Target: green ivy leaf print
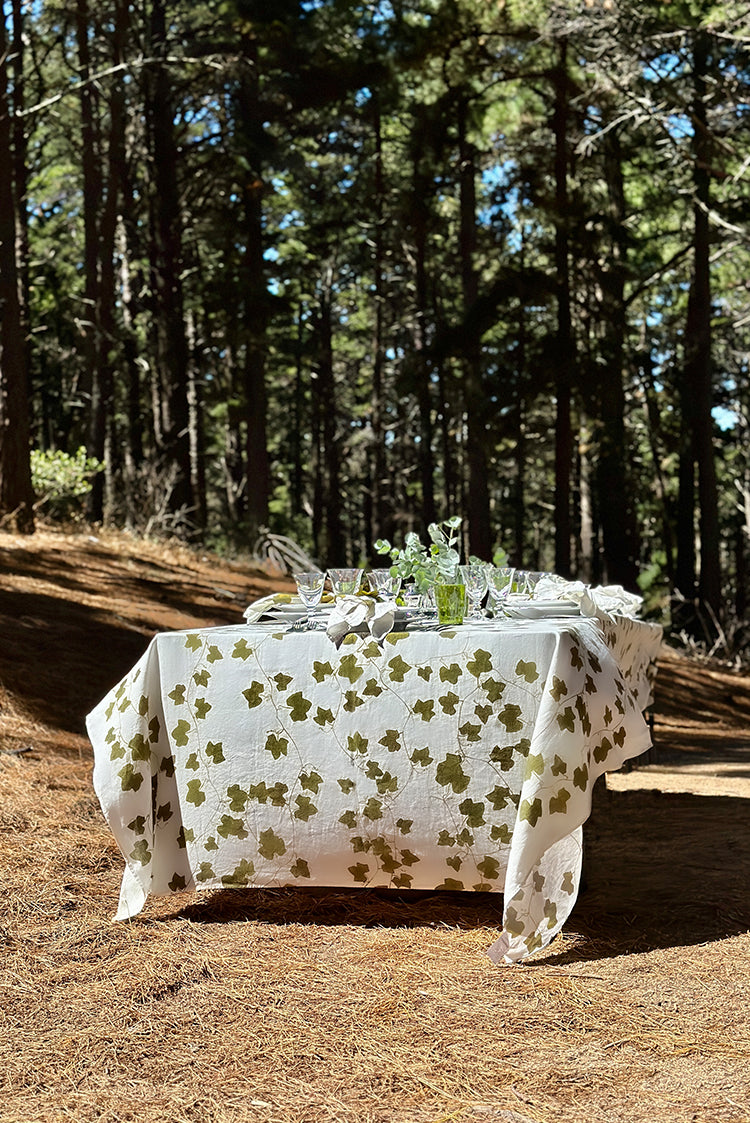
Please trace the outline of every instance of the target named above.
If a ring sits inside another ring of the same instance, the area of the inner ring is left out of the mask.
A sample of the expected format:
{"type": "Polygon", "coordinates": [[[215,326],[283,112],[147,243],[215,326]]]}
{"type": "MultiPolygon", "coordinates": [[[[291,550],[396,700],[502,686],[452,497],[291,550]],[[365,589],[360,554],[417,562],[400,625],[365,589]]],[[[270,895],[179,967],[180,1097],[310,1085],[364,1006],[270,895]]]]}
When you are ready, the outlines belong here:
{"type": "Polygon", "coordinates": [[[179,684],[174,687],[174,689],[167,696],[172,699],[175,705],[180,705],[185,703],[185,693],[186,689],[185,685],[179,684]]]}
{"type": "Polygon", "coordinates": [[[486,799],[491,803],[494,810],[498,811],[502,809],[507,805],[510,798],[510,791],[507,787],[503,787],[496,785],[491,792],[487,793],[486,799]]]}
{"type": "Polygon", "coordinates": [[[345,693],[344,711],[351,713],[355,713],[357,708],[365,704],[364,699],[359,696],[355,690],[347,690],[345,693]]]}
{"type": "Polygon", "coordinates": [[[338,821],[343,825],[351,829],[353,829],[356,825],[356,816],[353,810],[347,810],[340,816],[338,821]]]}
{"type": "Polygon", "coordinates": [[[459,727],[459,733],[463,736],[470,742],[478,742],[481,738],[481,726],[467,722],[459,727]]]}
{"type": "Polygon", "coordinates": [[[305,878],[309,879],[311,876],[310,870],[307,861],[302,858],[297,858],[290,868],[290,872],[294,878],[305,878]]]}
{"type": "Polygon", "coordinates": [[[135,817],[131,822],[127,824],[128,829],[139,835],[144,833],[146,820],[144,815],[135,817]]]}
{"type": "Polygon", "coordinates": [[[309,773],[301,772],[299,778],[303,790],[309,790],[317,794],[323,782],[322,776],[315,771],[309,773]]]}
{"type": "Polygon", "coordinates": [[[392,776],[387,770],[377,781],[376,784],[378,792],[383,795],[397,791],[398,787],[398,782],[397,778],[392,776]]]}
{"type": "Polygon", "coordinates": [[[288,749],[288,739],[273,733],[269,733],[265,742],[264,749],[271,754],[274,760],[278,760],[282,756],[286,756],[288,749]]]}
{"type": "Polygon", "coordinates": [[[146,840],[142,839],[137,842],[134,847],[129,856],[134,861],[139,862],[144,867],[150,863],[151,859],[151,853],[146,840]]]}
{"type": "Polygon", "coordinates": [[[443,761],[437,765],[435,779],[442,786],[450,785],[455,794],[459,794],[467,788],[471,778],[465,774],[462,767],[461,758],[456,754],[448,753],[443,761]]]}
{"type": "Polygon", "coordinates": [[[418,863],[420,859],[414,853],[407,849],[405,849],[400,852],[401,860],[401,865],[410,866],[418,863]]]}
{"type": "Polygon", "coordinates": [[[626,732],[624,727],[620,727],[618,730],[613,733],[613,741],[619,748],[623,747],[625,740],[626,732]]]}
{"type": "Polygon", "coordinates": [[[455,715],[457,705],[460,700],[459,696],[450,690],[447,694],[440,696],[438,700],[444,713],[450,715],[455,715]]]}
{"type": "Polygon", "coordinates": [[[318,706],[314,719],[315,723],[322,727],[323,727],[327,724],[333,723],[334,719],[334,715],[330,708],[323,708],[318,706]]]}
{"type": "Polygon", "coordinates": [[[411,828],[413,824],[413,820],[400,818],[396,820],[396,825],[401,833],[402,834],[407,834],[411,832],[411,828]]]}
{"type": "Polygon", "coordinates": [[[149,704],[147,696],[142,695],[138,703],[137,710],[139,716],[144,717],[148,714],[149,704]]]}
{"type": "Polygon", "coordinates": [[[377,642],[373,640],[367,643],[362,649],[362,653],[365,658],[370,659],[380,658],[382,652],[377,642]]]}
{"type": "Polygon", "coordinates": [[[462,881],[448,877],[446,877],[442,883],[436,887],[437,890],[450,891],[460,891],[464,889],[464,885],[462,881]]]}
{"type": "Polygon", "coordinates": [[[505,705],[503,709],[498,715],[498,721],[503,724],[507,732],[519,732],[523,727],[523,722],[521,719],[521,710],[518,705],[509,703],[505,705]]]}
{"type": "Polygon", "coordinates": [[[228,815],[223,815],[220,824],[216,829],[218,834],[225,839],[232,837],[243,839],[248,837],[248,833],[245,827],[243,820],[232,817],[228,815]]]}
{"type": "Polygon", "coordinates": [[[567,766],[566,761],[557,754],[556,753],[551,768],[551,772],[553,776],[561,776],[566,774],[567,770],[567,766]]]}
{"type": "Polygon", "coordinates": [[[550,693],[554,701],[558,702],[567,695],[567,684],[557,676],[553,675],[553,684],[550,689],[550,693]]]}
{"type": "Polygon", "coordinates": [[[179,849],[185,849],[187,844],[195,842],[195,836],[194,831],[190,828],[180,827],[178,833],[177,842],[179,849]]]}
{"type": "Polygon", "coordinates": [[[317,683],[322,683],[324,679],[333,674],[333,669],[328,661],[325,663],[321,663],[320,659],[315,659],[315,660],[312,666],[312,676],[317,683]]]}
{"type": "Polygon", "coordinates": [[[565,871],[561,884],[561,889],[569,895],[574,894],[574,879],[572,871],[565,871]]]}
{"type": "Polygon", "coordinates": [[[596,674],[600,675],[602,670],[601,665],[597,657],[592,653],[594,652],[589,652],[589,664],[596,674]]]}
{"type": "Polygon", "coordinates": [[[369,760],[366,765],[365,774],[371,779],[375,779],[382,774],[383,770],[379,764],[375,761],[369,760]]]}
{"type": "Polygon", "coordinates": [[[244,811],[246,807],[249,798],[249,794],[242,789],[236,783],[227,787],[227,795],[230,801],[230,811],[244,811]]]}
{"type": "Polygon", "coordinates": [[[453,662],[450,666],[441,666],[439,670],[439,677],[441,682],[449,682],[454,685],[455,685],[462,673],[462,670],[458,663],[453,662]]]}
{"type": "Polygon", "coordinates": [[[572,733],[575,731],[575,714],[571,706],[567,706],[563,712],[557,716],[558,724],[561,730],[566,730],[572,733]]]}
{"type": "Polygon", "coordinates": [[[540,776],[543,774],[545,766],[544,758],[542,754],[530,754],[526,760],[524,776],[524,781],[528,781],[535,774],[540,776]]]}
{"type": "Polygon", "coordinates": [[[475,707],[475,713],[482,724],[485,724],[493,712],[493,707],[490,705],[485,705],[477,704],[475,707]]]}
{"type": "Polygon", "coordinates": [[[354,780],[343,778],[337,780],[338,785],[340,786],[341,790],[344,794],[348,794],[354,789],[356,785],[354,780]]]}
{"type": "Polygon", "coordinates": [[[357,863],[357,864],[348,868],[348,869],[352,876],[353,880],[357,883],[365,884],[367,882],[369,871],[369,867],[362,863],[357,863]]]}
{"type": "Polygon", "coordinates": [[[259,853],[265,858],[270,860],[277,856],[283,856],[287,849],[284,841],[281,837],[276,835],[272,828],[268,828],[260,833],[259,840],[260,838],[259,853]]]}
{"type": "Polygon", "coordinates": [[[293,680],[292,676],[279,672],[272,678],[277,688],[280,692],[285,691],[288,686],[293,680]]]}
{"type": "Polygon", "coordinates": [[[151,749],[149,744],[141,733],[137,733],[128,743],[133,760],[149,761],[151,756],[151,749]]]}
{"type": "Polygon", "coordinates": [[[583,666],[580,650],[577,646],[573,645],[570,652],[571,664],[575,670],[581,670],[583,666]]]}
{"type": "Polygon", "coordinates": [[[313,704],[302,696],[301,692],[297,692],[289,696],[286,702],[290,709],[290,716],[292,721],[299,722],[307,719],[308,712],[313,704]]]}
{"type": "Polygon", "coordinates": [[[394,752],[398,751],[402,748],[398,731],[396,730],[388,729],[385,736],[380,739],[378,743],[384,746],[390,752],[394,752]]]}
{"type": "Polygon", "coordinates": [[[186,638],[184,646],[185,648],[194,652],[200,650],[202,643],[199,635],[195,634],[189,634],[186,638]]]}
{"type": "Polygon", "coordinates": [[[128,763],[118,772],[121,782],[121,787],[123,791],[132,791],[137,792],[140,788],[143,781],[143,776],[139,773],[135,771],[132,764],[128,763]]]}
{"type": "Polygon", "coordinates": [[[477,868],[482,875],[488,880],[496,880],[500,875],[500,866],[498,860],[490,856],[485,856],[481,862],[477,863],[477,868]]]}
{"type": "Polygon", "coordinates": [[[567,809],[567,803],[570,797],[570,791],[561,787],[556,796],[550,797],[549,805],[550,813],[558,813],[565,814],[567,809]]]}
{"type": "Polygon", "coordinates": [[[596,692],[596,688],[595,683],[591,675],[587,674],[584,681],[584,692],[587,694],[592,694],[596,692]]]}
{"type": "Polygon", "coordinates": [[[204,792],[203,793],[200,779],[193,779],[188,782],[186,798],[187,802],[193,803],[197,807],[207,800],[204,792]]]}
{"type": "Polygon", "coordinates": [[[393,878],[392,883],[397,888],[409,889],[413,880],[412,876],[402,872],[397,876],[393,878]]]}
{"type": "Polygon", "coordinates": [[[371,821],[375,821],[383,817],[382,814],[382,802],[372,796],[365,805],[362,812],[365,817],[371,821]]]}
{"type": "Polygon", "coordinates": [[[110,760],[112,761],[124,758],[126,754],[125,748],[121,745],[119,741],[115,741],[111,748],[110,755],[110,760]]]}
{"type": "Polygon", "coordinates": [[[459,803],[459,810],[466,819],[469,827],[479,827],[485,824],[484,813],[484,802],[476,802],[468,798],[459,803]]]}
{"type": "Polygon", "coordinates": [[[363,737],[361,733],[357,732],[347,737],[347,752],[365,754],[367,750],[369,742],[367,738],[363,737]]]}
{"type": "Polygon", "coordinates": [[[204,851],[215,851],[219,849],[219,846],[213,836],[210,836],[204,844],[204,851]]]}
{"type": "Polygon", "coordinates": [[[508,771],[513,767],[514,753],[514,746],[499,746],[495,745],[490,754],[490,760],[495,763],[498,763],[502,771],[508,771]]]}
{"type": "Polygon", "coordinates": [[[506,684],[497,679],[491,678],[487,678],[481,683],[482,689],[486,692],[489,703],[494,703],[500,700],[505,688],[506,684]]]}
{"type": "Polygon", "coordinates": [[[149,735],[149,739],[152,744],[157,743],[160,735],[160,724],[158,716],[154,716],[149,723],[148,727],[149,735]]]}
{"type": "Polygon", "coordinates": [[[187,769],[196,771],[200,769],[200,764],[198,760],[197,752],[192,752],[185,763],[185,768],[187,769]]]}
{"type": "Polygon", "coordinates": [[[355,654],[348,654],[340,660],[338,672],[339,676],[346,679],[353,684],[361,677],[364,672],[363,668],[359,665],[355,654]]]}
{"type": "Polygon", "coordinates": [[[502,844],[509,845],[511,841],[512,837],[509,827],[505,824],[495,825],[491,828],[490,837],[493,841],[499,842],[502,844]]]}
{"type": "Polygon", "coordinates": [[[219,648],[215,645],[210,645],[208,651],[207,659],[209,663],[213,663],[223,659],[223,655],[219,648]]]}
{"type": "Polygon", "coordinates": [[[383,689],[375,678],[369,678],[363,690],[363,695],[370,697],[377,697],[383,693],[383,689]]]}
{"type": "Polygon", "coordinates": [[[459,872],[463,862],[461,855],[453,855],[445,859],[447,864],[457,872],[459,872]]]}
{"type": "Polygon", "coordinates": [[[243,662],[253,655],[252,648],[249,647],[247,642],[244,638],[236,642],[231,657],[234,659],[241,659],[243,662]]]}
{"type": "Polygon", "coordinates": [[[390,673],[389,677],[392,681],[402,683],[406,675],[411,668],[409,664],[404,661],[400,654],[389,660],[390,673]]]}
{"type": "Polygon", "coordinates": [[[532,881],[534,889],[537,893],[541,893],[544,888],[546,880],[545,876],[541,874],[539,870],[535,870],[532,875],[532,881]]]}
{"type": "Polygon", "coordinates": [[[520,660],[516,666],[515,671],[518,676],[523,678],[530,684],[534,683],[539,677],[539,673],[536,664],[532,661],[528,661],[520,660]]]}
{"type": "Polygon", "coordinates": [[[216,875],[210,862],[202,862],[199,870],[196,875],[196,881],[203,882],[214,879],[216,875]]]}
{"type": "Polygon", "coordinates": [[[423,721],[427,722],[431,721],[434,716],[434,700],[430,699],[431,700],[418,700],[414,703],[413,710],[414,713],[419,715],[423,721]]]}
{"type": "Polygon", "coordinates": [[[205,688],[207,686],[211,676],[209,671],[203,668],[202,670],[195,672],[192,677],[194,682],[197,686],[205,688]]]}
{"type": "Polygon", "coordinates": [[[175,766],[174,759],[171,755],[163,758],[159,766],[159,771],[164,773],[167,778],[173,778],[175,771],[175,766]]]}
{"type": "Polygon", "coordinates": [[[350,840],[351,847],[355,853],[363,853],[368,852],[371,848],[371,842],[360,836],[353,836],[350,840]]]}
{"type": "Polygon", "coordinates": [[[173,815],[171,805],[168,801],[166,804],[161,805],[158,807],[156,816],[157,822],[161,822],[166,823],[173,815]]]}
{"type": "Polygon", "coordinates": [[[243,858],[231,874],[224,875],[222,878],[222,884],[228,887],[240,887],[247,886],[251,881],[255,873],[254,862],[243,858]]]}
{"type": "Polygon", "coordinates": [[[524,924],[519,918],[515,909],[511,905],[505,910],[504,925],[504,929],[510,936],[515,937],[522,935],[524,930],[524,924]]]}
{"type": "Polygon", "coordinates": [[[578,787],[581,791],[585,792],[588,785],[588,780],[589,776],[588,772],[588,768],[586,764],[574,770],[573,780],[574,786],[578,787]]]}
{"type": "Polygon", "coordinates": [[[605,736],[599,745],[594,748],[593,752],[594,760],[598,763],[604,762],[612,749],[612,744],[609,739],[605,736]]]}
{"type": "Polygon", "coordinates": [[[173,730],[171,735],[176,746],[183,747],[188,744],[188,734],[190,730],[190,723],[184,719],[180,719],[173,730]]]}
{"type": "Polygon", "coordinates": [[[172,878],[169,882],[168,885],[171,891],[176,893],[185,889],[187,884],[185,877],[175,872],[172,878]]]}
{"type": "Polygon", "coordinates": [[[542,946],[542,938],[537,932],[527,937],[524,941],[523,940],[529,954],[536,950],[542,946]]]}
{"type": "Polygon", "coordinates": [[[542,806],[541,799],[537,798],[531,801],[525,799],[521,802],[518,813],[520,821],[525,821],[529,822],[530,826],[534,827],[542,813],[542,806]]]}
{"type": "Polygon", "coordinates": [[[443,829],[439,833],[437,841],[437,845],[444,846],[451,846],[455,845],[455,837],[450,834],[447,830],[443,829]]]}
{"type": "Polygon", "coordinates": [[[204,720],[208,713],[212,709],[212,705],[204,698],[197,698],[195,704],[195,714],[197,719],[204,720]]]}
{"type": "Polygon", "coordinates": [[[264,685],[254,680],[250,686],[241,692],[246,701],[249,709],[251,709],[261,705],[263,699],[264,685]]]}
{"type": "Polygon", "coordinates": [[[294,812],[294,818],[307,822],[313,815],[317,814],[318,809],[312,802],[309,796],[298,795],[295,799],[297,808],[294,812]]]}
{"type": "Polygon", "coordinates": [[[478,679],[481,675],[489,672],[493,669],[492,664],[491,654],[483,649],[478,649],[474,654],[472,659],[467,662],[467,669],[472,675],[478,679]]]}
{"type": "Polygon", "coordinates": [[[421,667],[417,668],[417,673],[424,681],[429,681],[432,675],[432,667],[428,665],[421,667]]]}
{"type": "Polygon", "coordinates": [[[429,752],[429,750],[426,746],[425,748],[414,751],[411,755],[410,759],[412,763],[421,765],[425,767],[432,763],[433,759],[429,752]]]}

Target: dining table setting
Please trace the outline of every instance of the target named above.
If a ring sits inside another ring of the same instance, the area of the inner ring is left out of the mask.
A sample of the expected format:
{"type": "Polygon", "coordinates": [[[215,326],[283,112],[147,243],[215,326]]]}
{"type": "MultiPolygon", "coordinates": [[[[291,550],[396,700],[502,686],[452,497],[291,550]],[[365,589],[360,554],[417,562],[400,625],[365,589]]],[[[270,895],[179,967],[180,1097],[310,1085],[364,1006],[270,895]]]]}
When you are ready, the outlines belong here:
{"type": "Polygon", "coordinates": [[[94,750],[94,788],[125,863],[116,920],[136,917],[149,897],[204,890],[315,886],[503,894],[502,929],[487,953],[496,964],[515,964],[551,942],[571,914],[580,886],[583,834],[597,778],[645,752],[652,743],[648,720],[663,629],[640,618],[641,598],[618,587],[596,587],[546,574],[477,562],[454,573],[454,599],[438,596],[439,579],[428,590],[403,581],[398,564],[295,574],[295,592],[277,592],[250,603],[236,624],[155,634],[139,661],[88,715],[87,728],[94,750]]]}

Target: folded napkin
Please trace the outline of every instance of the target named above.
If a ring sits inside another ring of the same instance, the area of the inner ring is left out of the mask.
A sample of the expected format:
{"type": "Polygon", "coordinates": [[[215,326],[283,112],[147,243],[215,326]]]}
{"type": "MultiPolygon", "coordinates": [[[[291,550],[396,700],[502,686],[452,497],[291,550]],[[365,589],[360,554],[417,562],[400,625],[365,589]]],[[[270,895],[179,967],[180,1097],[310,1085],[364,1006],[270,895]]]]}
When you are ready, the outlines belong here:
{"type": "Polygon", "coordinates": [[[283,606],[290,606],[295,602],[299,604],[302,611],[301,603],[297,597],[292,594],[284,593],[275,593],[263,597],[251,603],[245,610],[243,614],[248,623],[253,623],[257,621],[265,614],[283,606]]]}
{"type": "Polygon", "coordinates": [[[328,636],[338,647],[346,635],[355,632],[362,635],[371,634],[377,641],[383,638],[393,629],[396,610],[396,601],[376,601],[372,598],[350,595],[337,597],[329,618],[326,630],[328,636]]]}
{"type": "Polygon", "coordinates": [[[547,574],[537,582],[534,593],[535,598],[541,601],[570,600],[579,604],[582,615],[593,616],[599,612],[634,617],[638,615],[643,602],[643,597],[628,592],[620,585],[614,585],[590,587],[579,581],[569,581],[555,574],[547,574]]]}

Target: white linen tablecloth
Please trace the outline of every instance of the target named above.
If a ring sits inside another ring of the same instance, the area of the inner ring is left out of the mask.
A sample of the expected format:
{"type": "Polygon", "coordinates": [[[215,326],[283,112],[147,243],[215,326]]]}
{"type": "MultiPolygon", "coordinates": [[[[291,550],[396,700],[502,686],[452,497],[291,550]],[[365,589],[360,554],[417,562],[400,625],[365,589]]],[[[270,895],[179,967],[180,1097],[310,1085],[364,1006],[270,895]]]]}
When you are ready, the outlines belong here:
{"type": "Polygon", "coordinates": [[[503,932],[489,952],[495,962],[515,962],[548,943],[562,926],[576,901],[581,867],[581,827],[590,813],[592,788],[598,776],[648,749],[651,737],[642,712],[649,702],[662,629],[630,618],[568,618],[465,625],[451,630],[389,633],[380,643],[370,636],[348,635],[337,649],[324,632],[289,632],[261,623],[157,635],[137,665],[90,714],[86,722],[95,753],[94,787],[126,862],[117,919],[137,915],[148,896],[199,888],[295,885],[355,886],[504,892],[503,932]]]}

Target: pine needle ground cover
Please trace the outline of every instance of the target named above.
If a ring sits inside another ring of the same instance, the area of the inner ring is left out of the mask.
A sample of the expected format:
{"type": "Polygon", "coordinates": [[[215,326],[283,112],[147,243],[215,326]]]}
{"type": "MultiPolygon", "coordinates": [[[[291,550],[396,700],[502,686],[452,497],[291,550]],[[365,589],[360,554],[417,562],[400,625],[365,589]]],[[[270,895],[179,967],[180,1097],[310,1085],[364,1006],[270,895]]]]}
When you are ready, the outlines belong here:
{"type": "Polygon", "coordinates": [[[291,889],[217,892],[151,900],[135,921],[112,923],[123,865],[91,789],[92,752],[83,732],[83,715],[134,662],[155,630],[239,620],[244,604],[281,583],[256,568],[130,540],[44,533],[29,540],[0,536],[0,1079],[1,1123],[46,1121],[329,1123],[462,1123],[601,1120],[736,1123],[750,1119],[750,684],[739,674],[664,652],[656,711],[657,752],[649,767],[607,777],[586,830],[586,889],[561,937],[522,967],[498,969],[484,955],[501,922],[500,898],[494,895],[291,889]]]}

